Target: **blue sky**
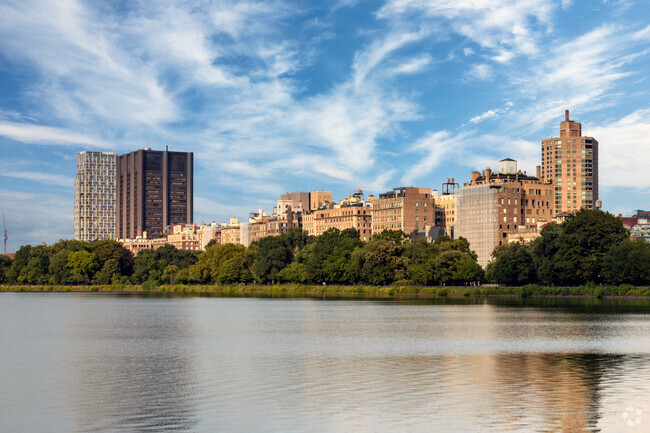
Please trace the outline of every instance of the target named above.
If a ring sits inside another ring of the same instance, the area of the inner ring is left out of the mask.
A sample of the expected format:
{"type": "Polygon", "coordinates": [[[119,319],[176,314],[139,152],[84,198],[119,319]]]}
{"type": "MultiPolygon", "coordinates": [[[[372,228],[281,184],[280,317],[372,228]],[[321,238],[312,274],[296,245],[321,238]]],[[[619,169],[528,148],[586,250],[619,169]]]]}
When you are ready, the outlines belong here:
{"type": "Polygon", "coordinates": [[[23,244],[49,243],[73,236],[73,184],[77,151],[93,149],[127,152],[144,147],[195,152],[195,221],[243,217],[260,206],[269,212],[281,193],[297,190],[332,189],[336,200],[358,186],[368,195],[404,185],[438,188],[448,176],[467,182],[471,170],[496,167],[498,159],[513,157],[530,174],[540,162],[540,140],[557,135],[566,108],[600,144],[600,190],[605,209],[617,213],[650,207],[650,24],[647,0],[589,1],[497,0],[279,1],[161,1],[3,0],[0,13],[0,208],[6,215],[11,251],[23,244]]]}

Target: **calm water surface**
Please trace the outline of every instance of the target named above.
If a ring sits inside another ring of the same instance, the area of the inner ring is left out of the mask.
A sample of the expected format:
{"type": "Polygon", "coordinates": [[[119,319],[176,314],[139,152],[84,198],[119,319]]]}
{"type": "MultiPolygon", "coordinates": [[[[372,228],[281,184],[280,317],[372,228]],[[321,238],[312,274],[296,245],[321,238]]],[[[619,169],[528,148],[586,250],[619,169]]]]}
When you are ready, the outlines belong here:
{"type": "Polygon", "coordinates": [[[408,432],[650,432],[650,301],[543,301],[458,299],[405,302],[344,300],[118,296],[114,294],[4,293],[0,295],[0,432],[408,432]]]}

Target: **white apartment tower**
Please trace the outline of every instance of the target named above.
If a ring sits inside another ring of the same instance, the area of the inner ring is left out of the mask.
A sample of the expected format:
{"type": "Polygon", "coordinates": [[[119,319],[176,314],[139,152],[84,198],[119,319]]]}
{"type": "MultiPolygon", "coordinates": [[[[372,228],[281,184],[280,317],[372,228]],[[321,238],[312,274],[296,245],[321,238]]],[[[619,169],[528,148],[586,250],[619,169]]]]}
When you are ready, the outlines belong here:
{"type": "Polygon", "coordinates": [[[77,173],[75,177],[75,202],[74,235],[75,240],[91,241],[109,238],[115,238],[116,198],[116,167],[117,153],[100,151],[83,151],[77,153],[77,173]]]}

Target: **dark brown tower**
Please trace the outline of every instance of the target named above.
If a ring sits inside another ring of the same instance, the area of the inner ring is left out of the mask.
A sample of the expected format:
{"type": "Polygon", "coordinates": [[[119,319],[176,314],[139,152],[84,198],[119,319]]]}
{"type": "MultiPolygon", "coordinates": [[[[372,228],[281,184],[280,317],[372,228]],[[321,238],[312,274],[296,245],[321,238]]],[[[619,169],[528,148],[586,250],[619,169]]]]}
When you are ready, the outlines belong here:
{"type": "Polygon", "coordinates": [[[169,225],[193,222],[193,153],[182,152],[156,151],[146,148],[117,157],[117,184],[116,232],[117,238],[132,239],[146,231],[149,238],[159,237],[169,225]]]}

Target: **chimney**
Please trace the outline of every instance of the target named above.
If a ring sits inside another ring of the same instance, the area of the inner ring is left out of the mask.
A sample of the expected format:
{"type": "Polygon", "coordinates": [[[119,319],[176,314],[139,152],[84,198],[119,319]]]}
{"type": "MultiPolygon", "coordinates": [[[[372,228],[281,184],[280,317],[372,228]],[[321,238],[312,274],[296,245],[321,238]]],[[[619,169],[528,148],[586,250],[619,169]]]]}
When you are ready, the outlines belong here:
{"type": "Polygon", "coordinates": [[[570,121],[569,118],[569,110],[565,110],[565,122],[569,122],[570,121]]]}
{"type": "Polygon", "coordinates": [[[541,180],[541,166],[536,166],[536,177],[541,180]]]}

